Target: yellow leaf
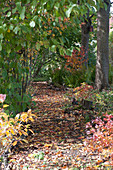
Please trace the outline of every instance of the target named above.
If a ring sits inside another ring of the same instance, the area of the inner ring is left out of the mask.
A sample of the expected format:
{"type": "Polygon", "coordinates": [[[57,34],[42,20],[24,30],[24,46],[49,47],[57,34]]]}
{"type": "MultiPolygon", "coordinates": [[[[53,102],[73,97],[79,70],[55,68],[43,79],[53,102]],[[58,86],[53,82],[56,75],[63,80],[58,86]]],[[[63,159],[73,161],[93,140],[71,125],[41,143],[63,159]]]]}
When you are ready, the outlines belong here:
{"type": "Polygon", "coordinates": [[[7,32],[10,33],[10,29],[8,29],[7,32]]]}
{"type": "Polygon", "coordinates": [[[21,131],[19,131],[20,137],[22,135],[21,131]]]}
{"type": "Polygon", "coordinates": [[[24,139],[21,140],[24,141],[26,143],[28,143],[28,141],[24,139]]]}
{"type": "Polygon", "coordinates": [[[29,131],[31,131],[34,135],[34,133],[30,128],[29,131]]]}
{"type": "Polygon", "coordinates": [[[28,135],[25,131],[21,132],[26,136],[28,136],[28,135]]]}
{"type": "Polygon", "coordinates": [[[45,144],[44,147],[52,147],[54,145],[52,144],[45,144]]]}
{"type": "Polygon", "coordinates": [[[37,117],[35,114],[31,114],[32,117],[36,117],[37,119],[37,117]]]}
{"type": "Polygon", "coordinates": [[[10,135],[9,131],[6,131],[6,135],[9,136],[10,136],[10,135]]]}
{"type": "Polygon", "coordinates": [[[23,144],[21,140],[20,142],[22,144],[23,144]]]}
{"type": "Polygon", "coordinates": [[[43,45],[43,41],[40,41],[40,44],[43,45]]]}
{"type": "Polygon", "coordinates": [[[27,133],[28,129],[27,128],[24,129],[27,133]]]}
{"type": "Polygon", "coordinates": [[[3,107],[4,108],[8,107],[10,105],[4,104],[3,107]]]}
{"type": "Polygon", "coordinates": [[[29,120],[33,122],[35,120],[31,117],[29,117],[29,120]]]}
{"type": "Polygon", "coordinates": [[[10,162],[15,162],[16,160],[17,159],[12,159],[8,162],[12,163],[10,162]]]}
{"type": "Polygon", "coordinates": [[[29,154],[28,157],[33,157],[33,154],[29,154]]]}
{"type": "Polygon", "coordinates": [[[26,114],[28,113],[23,113],[21,116],[22,120],[26,120],[28,115],[26,114]]]}
{"type": "Polygon", "coordinates": [[[11,132],[14,136],[15,133],[13,129],[10,129],[11,132]]]}
{"type": "Polygon", "coordinates": [[[17,141],[14,141],[12,145],[15,146],[17,143],[17,141]]]}
{"type": "Polygon", "coordinates": [[[53,37],[55,37],[55,34],[52,34],[53,37]]]}

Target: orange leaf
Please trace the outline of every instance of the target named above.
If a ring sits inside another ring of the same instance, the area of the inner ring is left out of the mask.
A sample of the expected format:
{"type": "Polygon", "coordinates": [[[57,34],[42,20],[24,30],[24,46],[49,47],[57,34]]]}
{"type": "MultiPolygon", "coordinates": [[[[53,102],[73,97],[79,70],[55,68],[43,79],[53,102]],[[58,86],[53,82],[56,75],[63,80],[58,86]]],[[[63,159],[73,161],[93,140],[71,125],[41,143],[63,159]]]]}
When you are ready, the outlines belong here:
{"type": "Polygon", "coordinates": [[[14,141],[12,145],[15,146],[17,143],[17,141],[14,141]]]}
{"type": "Polygon", "coordinates": [[[54,145],[52,144],[45,144],[44,147],[52,147],[54,145]]]}
{"type": "Polygon", "coordinates": [[[103,160],[98,160],[96,163],[97,165],[103,162],[103,160]]]}

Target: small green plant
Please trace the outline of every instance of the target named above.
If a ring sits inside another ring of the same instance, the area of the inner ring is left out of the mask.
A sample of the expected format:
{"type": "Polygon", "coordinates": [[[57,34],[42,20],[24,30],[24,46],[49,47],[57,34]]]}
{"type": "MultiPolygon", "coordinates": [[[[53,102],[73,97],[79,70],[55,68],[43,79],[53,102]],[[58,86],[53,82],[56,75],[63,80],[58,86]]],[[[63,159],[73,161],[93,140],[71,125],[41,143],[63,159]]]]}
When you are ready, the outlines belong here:
{"type": "Polygon", "coordinates": [[[35,158],[41,160],[45,159],[44,158],[44,153],[43,152],[39,152],[33,155],[34,157],[35,158]]]}

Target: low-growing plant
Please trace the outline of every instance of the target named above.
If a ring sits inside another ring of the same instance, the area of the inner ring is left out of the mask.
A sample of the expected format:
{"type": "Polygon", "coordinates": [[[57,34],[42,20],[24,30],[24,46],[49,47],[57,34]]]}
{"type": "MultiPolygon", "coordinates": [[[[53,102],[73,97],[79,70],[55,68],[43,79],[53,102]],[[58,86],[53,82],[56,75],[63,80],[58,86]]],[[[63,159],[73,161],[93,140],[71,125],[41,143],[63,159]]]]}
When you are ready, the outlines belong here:
{"type": "Polygon", "coordinates": [[[89,85],[84,82],[80,84],[82,85],[81,86],[74,88],[73,92],[74,91],[75,98],[78,100],[84,100],[82,99],[92,100],[92,98],[93,100],[92,95],[94,91],[92,90],[94,90],[93,86],[89,85]]]}
{"type": "Polygon", "coordinates": [[[110,115],[106,113],[107,114],[103,114],[103,118],[99,117],[98,117],[94,120],[91,121],[93,122],[88,122],[86,125],[86,132],[88,136],[89,137],[85,140],[84,144],[87,149],[88,152],[98,152],[100,154],[104,155],[106,157],[109,164],[109,165],[113,166],[113,116],[111,113],[110,115]]]}
{"type": "MultiPolygon", "coordinates": [[[[28,136],[28,130],[31,131],[32,134],[33,132],[30,128],[30,123],[29,125],[30,120],[32,122],[34,121],[34,117],[36,117],[32,112],[31,110],[28,110],[28,112],[24,112],[17,114],[15,118],[12,118],[7,115],[4,111],[4,107],[6,107],[6,105],[2,105],[4,106],[0,109],[0,156],[1,160],[5,161],[5,157],[7,157],[7,153],[11,151],[11,147],[14,146],[16,146],[18,142],[22,143],[27,141],[26,139],[22,137],[22,135],[27,136],[28,136]]],[[[6,97],[6,95],[0,94],[0,101],[3,103],[6,97]]],[[[6,166],[6,162],[4,162],[4,167],[6,166]]]]}
{"type": "Polygon", "coordinates": [[[75,88],[74,89],[73,91],[76,99],[80,101],[85,100],[92,101],[95,106],[95,108],[99,113],[99,111],[102,112],[107,112],[105,111],[111,112],[113,109],[113,92],[109,90],[104,90],[100,92],[99,91],[94,89],[93,86],[89,85],[86,83],[81,83],[81,86],[79,86],[75,88]]]}

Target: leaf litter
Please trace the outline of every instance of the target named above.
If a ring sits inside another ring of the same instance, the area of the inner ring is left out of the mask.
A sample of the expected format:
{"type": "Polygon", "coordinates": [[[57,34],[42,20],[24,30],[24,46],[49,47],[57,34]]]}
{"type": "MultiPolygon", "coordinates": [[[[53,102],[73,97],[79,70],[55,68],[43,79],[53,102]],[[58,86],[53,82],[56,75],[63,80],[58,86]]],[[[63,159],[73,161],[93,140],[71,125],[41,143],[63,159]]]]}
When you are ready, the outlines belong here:
{"type": "MultiPolygon", "coordinates": [[[[71,108],[71,103],[69,99],[66,95],[68,91],[62,90],[49,89],[47,83],[38,82],[40,83],[33,83],[32,86],[33,90],[31,91],[36,94],[34,95],[32,100],[36,102],[36,106],[33,109],[33,113],[35,113],[37,117],[33,123],[31,124],[32,130],[35,133],[30,133],[27,138],[28,143],[20,144],[14,147],[9,157],[9,163],[8,167],[12,170],[16,170],[18,169],[23,170],[27,169],[32,170],[44,169],[46,170],[55,169],[53,170],[68,169],[72,170],[77,169],[84,169],[88,170],[93,169],[102,169],[101,163],[103,163],[103,155],[98,155],[98,152],[94,152],[88,151],[84,146],[84,141],[86,136],[85,129],[85,117],[81,114],[83,110],[75,110],[69,113],[65,113],[65,108],[69,105],[71,108]],[[74,112],[79,114],[73,114],[74,112]]],[[[68,90],[70,97],[73,97],[72,91],[68,90]]],[[[109,162],[110,161],[106,160],[106,167],[109,167],[109,162]]]]}

